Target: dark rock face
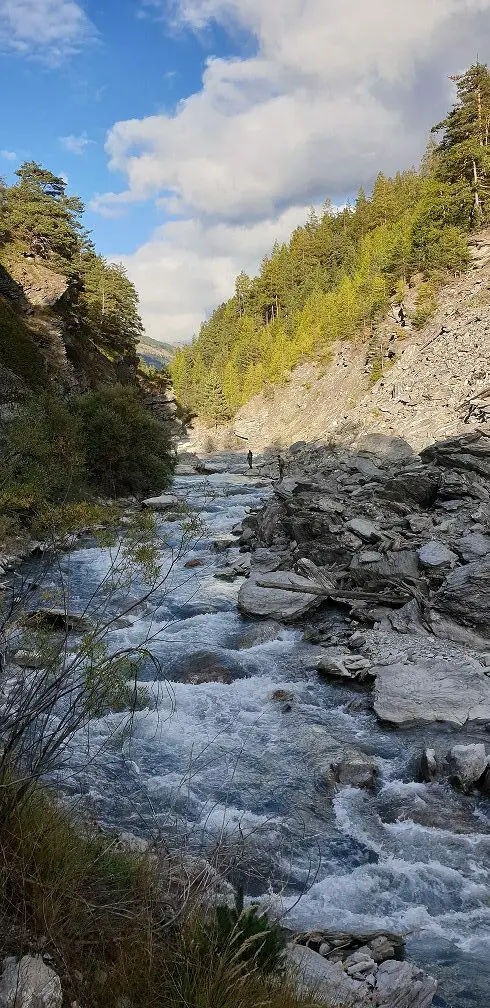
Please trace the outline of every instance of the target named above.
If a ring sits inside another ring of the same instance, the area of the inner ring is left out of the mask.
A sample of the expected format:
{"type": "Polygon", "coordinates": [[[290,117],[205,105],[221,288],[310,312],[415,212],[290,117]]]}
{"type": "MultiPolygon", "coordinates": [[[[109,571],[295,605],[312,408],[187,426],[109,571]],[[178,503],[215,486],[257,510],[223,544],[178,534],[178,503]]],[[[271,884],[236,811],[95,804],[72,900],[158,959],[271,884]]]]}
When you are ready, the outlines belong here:
{"type": "Polygon", "coordinates": [[[434,597],[434,608],[450,616],[457,621],[473,627],[481,633],[487,636],[490,631],[490,560],[479,560],[453,570],[447,577],[434,597]]]}

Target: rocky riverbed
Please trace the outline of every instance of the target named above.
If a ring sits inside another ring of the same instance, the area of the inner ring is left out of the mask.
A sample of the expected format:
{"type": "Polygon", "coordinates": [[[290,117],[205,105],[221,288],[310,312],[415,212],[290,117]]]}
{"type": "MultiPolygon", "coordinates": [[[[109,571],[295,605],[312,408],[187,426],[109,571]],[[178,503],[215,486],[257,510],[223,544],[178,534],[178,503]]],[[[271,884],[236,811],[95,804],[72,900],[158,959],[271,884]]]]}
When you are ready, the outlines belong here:
{"type": "MultiPolygon", "coordinates": [[[[375,936],[403,935],[414,973],[405,973],[405,992],[421,981],[414,975],[421,968],[438,978],[440,998],[457,1008],[485,1005],[490,915],[488,900],[488,677],[490,645],[485,636],[485,569],[490,557],[487,439],[483,436],[416,456],[402,442],[371,441],[348,453],[327,445],[295,446],[286,456],[285,478],[278,482],[276,461],[263,457],[249,473],[243,457],[226,454],[202,460],[181,456],[172,493],[146,502],[159,513],[163,564],[180,542],[182,501],[198,511],[207,528],[173,562],[161,597],[141,607],[111,635],[111,648],[146,644],[165,670],[166,683],[157,680],[149,660],[139,674],[149,705],[135,715],[131,737],[117,742],[119,714],[102,715],[74,743],[60,782],[70,802],[82,799],[105,826],[156,839],[161,831],[194,854],[205,852],[252,896],[268,898],[293,933],[322,935],[320,943],[303,938],[311,953],[309,965],[318,977],[318,956],[337,985],[340,969],[364,1004],[380,1004],[380,989],[393,992],[393,975],[372,955],[375,936]],[[329,934],[361,936],[338,957],[329,934]]],[[[42,586],[55,589],[59,572],[69,585],[72,610],[82,612],[110,566],[109,551],[89,540],[77,544],[42,586]]],[[[411,1006],[431,1002],[434,986],[417,988],[425,1000],[399,1002],[411,1006]]],[[[25,571],[35,576],[36,560],[25,571]]]]}

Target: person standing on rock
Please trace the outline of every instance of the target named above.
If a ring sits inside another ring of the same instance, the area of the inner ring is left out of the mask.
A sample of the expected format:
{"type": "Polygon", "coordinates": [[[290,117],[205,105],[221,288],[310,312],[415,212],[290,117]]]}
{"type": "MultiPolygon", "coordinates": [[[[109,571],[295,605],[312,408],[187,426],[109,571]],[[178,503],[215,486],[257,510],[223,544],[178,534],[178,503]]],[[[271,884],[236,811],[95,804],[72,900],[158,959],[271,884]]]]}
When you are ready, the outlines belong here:
{"type": "Polygon", "coordinates": [[[285,464],[284,459],[280,454],[278,457],[279,480],[279,482],[282,482],[284,474],[284,470],[285,464]]]}
{"type": "Polygon", "coordinates": [[[249,450],[247,454],[247,458],[249,469],[252,469],[253,461],[253,455],[251,450],[249,448],[249,450]]]}

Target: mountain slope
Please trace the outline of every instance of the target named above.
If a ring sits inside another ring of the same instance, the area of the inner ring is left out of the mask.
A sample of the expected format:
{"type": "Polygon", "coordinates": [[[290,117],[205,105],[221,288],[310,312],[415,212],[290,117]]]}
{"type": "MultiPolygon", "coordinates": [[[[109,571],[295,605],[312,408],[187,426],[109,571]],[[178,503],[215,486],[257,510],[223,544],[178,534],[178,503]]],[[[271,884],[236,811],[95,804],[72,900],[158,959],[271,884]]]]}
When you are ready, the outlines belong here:
{"type": "MultiPolygon", "coordinates": [[[[191,436],[193,445],[202,447],[210,435],[218,444],[236,436],[255,451],[272,446],[283,447],[300,440],[331,439],[351,444],[360,433],[379,433],[403,436],[417,450],[439,438],[465,431],[490,419],[490,232],[490,228],[471,238],[472,265],[468,272],[452,280],[440,290],[437,309],[429,321],[417,331],[409,322],[402,328],[389,314],[369,342],[339,341],[333,345],[331,361],[322,367],[311,362],[294,369],[287,385],[255,397],[240,409],[232,422],[210,431],[197,426],[191,436]],[[374,373],[373,360],[385,373],[369,388],[374,373]]],[[[411,293],[412,304],[416,302],[417,292],[415,287],[411,293]]],[[[409,313],[411,305],[408,297],[404,303],[409,313]]]]}

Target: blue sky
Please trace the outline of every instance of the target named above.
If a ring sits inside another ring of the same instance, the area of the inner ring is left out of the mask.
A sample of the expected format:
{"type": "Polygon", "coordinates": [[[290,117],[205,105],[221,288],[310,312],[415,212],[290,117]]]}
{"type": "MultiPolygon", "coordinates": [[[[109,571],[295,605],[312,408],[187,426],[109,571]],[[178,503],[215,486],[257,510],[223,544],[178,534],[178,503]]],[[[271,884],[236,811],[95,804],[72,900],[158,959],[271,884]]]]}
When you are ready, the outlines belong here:
{"type": "MultiPolygon", "coordinates": [[[[51,62],[49,49],[37,53],[34,58],[4,49],[0,63],[0,94],[15,96],[15,100],[3,103],[0,147],[18,156],[13,160],[0,157],[0,173],[9,180],[21,160],[33,159],[68,178],[70,186],[88,205],[95,193],[123,185],[108,169],[104,145],[106,134],[115,122],[173,110],[178,101],[199,90],[205,61],[209,53],[226,56],[232,54],[238,40],[230,37],[216,24],[200,35],[184,25],[179,27],[166,22],[155,9],[145,8],[135,0],[90,1],[82,7],[96,30],[92,43],[82,46],[77,56],[51,62]],[[65,148],[63,137],[86,138],[90,141],[79,155],[65,148]]],[[[150,201],[146,201],[115,221],[87,211],[87,226],[92,229],[98,249],[104,254],[131,253],[166,216],[150,201]]]]}
{"type": "Polygon", "coordinates": [[[340,204],[361,185],[369,186],[378,171],[391,172],[417,162],[432,124],[444,114],[453,95],[448,76],[490,55],[490,0],[284,0],[0,0],[0,92],[3,97],[0,142],[0,173],[8,180],[22,159],[35,159],[68,179],[70,190],[79,194],[87,205],[87,222],[99,251],[124,263],[139,292],[143,319],[150,336],[178,342],[191,338],[203,318],[233,291],[233,278],[242,268],[251,273],[276,240],[285,240],[293,228],[304,221],[309,207],[328,198],[340,204]]]}

